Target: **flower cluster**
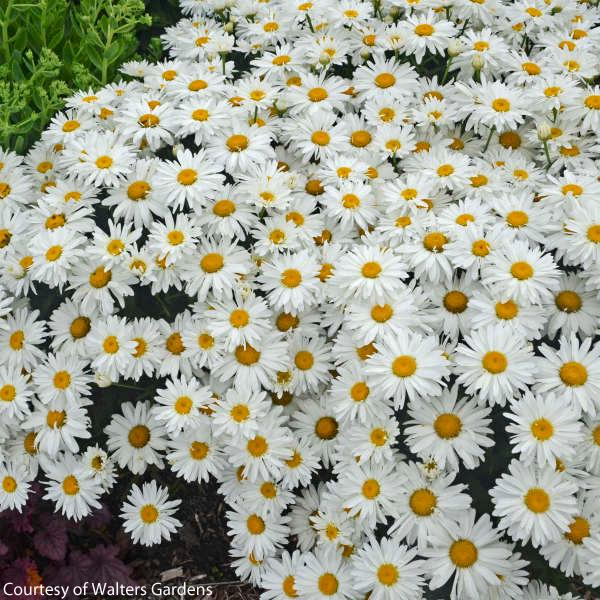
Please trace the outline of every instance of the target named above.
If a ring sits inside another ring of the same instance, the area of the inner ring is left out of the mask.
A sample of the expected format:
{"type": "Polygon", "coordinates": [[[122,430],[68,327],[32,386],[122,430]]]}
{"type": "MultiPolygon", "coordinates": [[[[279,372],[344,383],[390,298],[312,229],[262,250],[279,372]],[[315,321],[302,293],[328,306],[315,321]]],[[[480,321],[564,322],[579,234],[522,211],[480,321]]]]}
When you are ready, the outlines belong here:
{"type": "Polygon", "coordinates": [[[415,600],[442,586],[456,600],[572,598],[530,578],[522,549],[530,543],[551,567],[600,586],[600,281],[600,113],[598,8],[570,0],[373,0],[254,1],[180,0],[185,17],[162,36],[171,58],[157,65],[138,60],[122,66],[128,80],[75,94],[25,158],[0,151],[0,508],[21,510],[36,477],[59,512],[76,521],[90,514],[119,477],[142,476],[121,507],[125,529],[138,544],[153,545],[177,532],[179,503],[153,474],[167,468],[190,484],[218,485],[227,503],[232,556],[239,576],[263,588],[262,598],[415,600]],[[494,453],[507,457],[483,507],[472,501],[473,471],[494,453]],[[121,389],[118,409],[103,420],[103,388],[121,389]]]}

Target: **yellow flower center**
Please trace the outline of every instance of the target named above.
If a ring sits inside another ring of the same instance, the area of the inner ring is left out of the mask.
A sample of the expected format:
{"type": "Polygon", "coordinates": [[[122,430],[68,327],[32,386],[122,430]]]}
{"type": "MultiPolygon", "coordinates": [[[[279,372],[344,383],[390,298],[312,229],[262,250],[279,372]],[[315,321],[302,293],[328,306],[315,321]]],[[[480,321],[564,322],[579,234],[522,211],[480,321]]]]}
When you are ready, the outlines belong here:
{"type": "Polygon", "coordinates": [[[519,311],[518,306],[514,301],[510,300],[504,303],[497,302],[495,306],[495,310],[497,317],[503,320],[510,320],[516,317],[519,311]]]}
{"type": "Polygon", "coordinates": [[[168,351],[172,354],[176,355],[180,355],[185,349],[181,335],[179,332],[173,332],[167,339],[165,344],[168,351]]]}
{"type": "Polygon", "coordinates": [[[47,412],[46,420],[47,426],[52,429],[60,428],[64,425],[66,418],[66,411],[51,411],[53,410],[47,412]]]}
{"type": "Polygon", "coordinates": [[[139,425],[132,427],[128,434],[128,440],[130,445],[135,448],[138,449],[142,448],[146,446],[150,440],[150,432],[149,428],[145,425],[139,425]]]}
{"type": "Polygon", "coordinates": [[[300,466],[302,464],[303,460],[302,455],[298,452],[296,451],[295,450],[291,459],[285,461],[287,466],[290,468],[296,468],[300,466]]]}
{"type": "Polygon", "coordinates": [[[433,425],[435,431],[438,436],[443,439],[452,439],[457,437],[460,433],[462,429],[462,423],[460,418],[456,415],[452,413],[443,413],[436,418],[433,425]]]}
{"type": "Polygon", "coordinates": [[[272,499],[276,497],[277,493],[277,489],[275,485],[271,482],[265,482],[260,486],[260,491],[262,496],[267,499],[272,499]]]}
{"type": "Polygon", "coordinates": [[[202,442],[195,441],[190,445],[189,452],[192,459],[197,460],[203,460],[207,456],[209,451],[209,447],[206,443],[202,442]]]}
{"type": "Polygon", "coordinates": [[[382,270],[381,265],[377,262],[371,261],[373,262],[367,262],[362,265],[361,272],[362,276],[371,279],[377,278],[380,274],[382,270]]]}
{"type": "Polygon", "coordinates": [[[577,545],[582,545],[584,538],[591,536],[590,535],[590,525],[588,520],[582,517],[578,516],[569,524],[569,531],[565,534],[565,538],[577,545]]]}
{"type": "Polygon", "coordinates": [[[590,109],[595,110],[600,110],[600,95],[589,95],[591,96],[587,96],[584,102],[585,106],[590,109]]]}
{"type": "Polygon", "coordinates": [[[530,264],[524,261],[519,261],[512,264],[510,270],[511,275],[515,278],[519,280],[526,280],[530,278],[534,275],[534,271],[530,264]]]}
{"type": "Polygon", "coordinates": [[[421,37],[428,36],[432,35],[433,34],[435,30],[433,26],[427,23],[423,23],[425,24],[420,24],[415,27],[414,30],[415,34],[421,37]]]}
{"type": "Polygon", "coordinates": [[[412,511],[417,515],[421,517],[430,516],[434,511],[437,505],[437,498],[435,494],[428,489],[422,488],[413,492],[409,500],[409,505],[412,511]]]}
{"type": "Polygon", "coordinates": [[[319,146],[325,146],[329,144],[330,140],[330,136],[327,132],[323,131],[315,131],[311,136],[311,142],[319,146]]]}
{"type": "Polygon", "coordinates": [[[196,170],[189,168],[187,168],[180,171],[177,176],[177,180],[181,185],[186,186],[192,185],[196,182],[198,175],[196,170]]]}
{"type": "Polygon", "coordinates": [[[67,389],[71,383],[71,378],[70,373],[64,370],[56,372],[53,378],[53,384],[55,388],[63,390],[67,389]]]}
{"type": "Polygon", "coordinates": [[[482,365],[485,370],[492,374],[498,374],[504,372],[508,366],[508,362],[506,357],[503,353],[496,351],[488,351],[484,356],[482,360],[482,365]]]}
{"type": "Polygon", "coordinates": [[[198,340],[198,345],[201,349],[206,350],[211,349],[214,345],[214,338],[209,334],[205,333],[201,333],[198,337],[197,342],[198,340]]]}
{"type": "Polygon", "coordinates": [[[555,303],[558,309],[564,312],[569,313],[577,312],[581,309],[582,303],[580,295],[573,291],[568,290],[560,291],[555,298],[555,303]]]}
{"type": "Polygon", "coordinates": [[[151,128],[155,127],[159,124],[160,120],[156,115],[150,113],[146,113],[139,117],[138,122],[142,127],[147,128],[151,128]]]}
{"type": "Polygon", "coordinates": [[[248,344],[244,346],[237,346],[235,350],[235,356],[237,361],[241,364],[247,366],[257,363],[260,358],[261,353],[252,347],[252,346],[248,344]]]}
{"type": "Polygon", "coordinates": [[[246,404],[237,404],[231,408],[230,413],[231,418],[236,422],[239,423],[246,421],[250,417],[250,412],[246,404]]]}
{"type": "Polygon", "coordinates": [[[283,312],[277,316],[276,322],[276,326],[279,331],[285,332],[296,327],[299,323],[298,317],[289,313],[283,312]]]}
{"type": "Polygon", "coordinates": [[[596,244],[600,244],[600,224],[597,224],[592,226],[588,228],[587,235],[588,240],[593,243],[596,244]]]}
{"type": "Polygon", "coordinates": [[[302,276],[300,271],[296,269],[291,268],[283,271],[281,278],[281,282],[285,287],[292,288],[298,287],[302,281],[302,276]]]}
{"type": "Polygon", "coordinates": [[[188,89],[193,92],[196,92],[207,88],[208,86],[207,82],[203,80],[199,79],[191,81],[188,85],[188,89]]]}
{"type": "Polygon", "coordinates": [[[18,351],[22,349],[24,344],[25,338],[23,330],[17,330],[12,333],[9,338],[9,345],[13,350],[18,351]]]}
{"type": "Polygon", "coordinates": [[[350,143],[355,147],[362,148],[366,146],[371,143],[372,139],[372,135],[368,131],[364,130],[357,130],[352,133],[350,139],[350,143]]]}
{"type": "Polygon", "coordinates": [[[326,596],[332,596],[336,594],[338,590],[339,584],[338,580],[334,574],[328,572],[321,575],[318,580],[318,588],[321,593],[326,596]]]}
{"type": "Polygon", "coordinates": [[[245,135],[240,134],[236,134],[229,137],[226,142],[226,145],[230,152],[240,152],[248,148],[249,140],[245,135]]]}
{"type": "Polygon", "coordinates": [[[541,441],[545,441],[549,439],[553,436],[554,430],[552,423],[548,420],[544,418],[541,418],[536,420],[531,423],[531,433],[537,440],[541,441]]]}
{"type": "Polygon", "coordinates": [[[295,364],[297,368],[304,371],[309,370],[313,367],[314,363],[314,357],[309,351],[303,350],[297,353],[294,359],[295,364]]]}
{"type": "Polygon", "coordinates": [[[445,295],[443,301],[444,307],[450,312],[454,314],[458,314],[464,312],[468,305],[468,297],[462,292],[458,290],[452,290],[445,295]]]}
{"type": "Polygon", "coordinates": [[[370,390],[368,386],[363,380],[352,385],[350,391],[350,395],[352,399],[356,402],[363,402],[369,396],[370,390]]]}
{"type": "Polygon", "coordinates": [[[282,590],[286,597],[290,598],[294,598],[298,597],[298,595],[295,586],[295,578],[293,575],[289,575],[285,577],[282,583],[282,590]]]}
{"type": "Polygon", "coordinates": [[[135,181],[129,185],[127,191],[127,195],[130,200],[137,201],[141,200],[146,198],[152,187],[145,181],[135,181]]]}
{"type": "Polygon", "coordinates": [[[402,355],[395,358],[392,364],[392,371],[395,376],[400,377],[407,377],[412,376],[415,372],[417,368],[417,363],[414,357],[407,355],[402,355]]]}
{"type": "Polygon", "coordinates": [[[65,225],[66,220],[65,215],[61,213],[57,213],[50,216],[46,219],[45,224],[45,228],[51,230],[56,229],[65,225]]]}
{"type": "Polygon", "coordinates": [[[203,271],[207,273],[214,273],[222,269],[224,265],[224,260],[222,255],[217,253],[208,253],[200,260],[200,265],[203,271]]]}
{"type": "Polygon", "coordinates": [[[17,481],[11,476],[5,476],[2,482],[2,486],[3,490],[7,493],[13,493],[16,491],[17,487],[17,481]]]}
{"type": "Polygon", "coordinates": [[[45,254],[46,259],[50,262],[53,262],[59,259],[62,255],[63,250],[60,245],[56,245],[49,247],[45,254]]]}
{"type": "Polygon", "coordinates": [[[477,547],[469,540],[461,539],[452,543],[449,550],[449,557],[453,564],[460,568],[469,568],[477,561],[478,555],[477,547]]]}
{"type": "Polygon", "coordinates": [[[80,122],[76,120],[66,120],[62,127],[62,131],[68,133],[72,132],[76,130],[80,127],[80,122]]]}
{"type": "Polygon", "coordinates": [[[492,108],[497,112],[508,112],[511,107],[510,101],[505,98],[495,98],[492,103],[492,108]]]}
{"type": "Polygon", "coordinates": [[[148,525],[156,522],[159,516],[159,511],[154,505],[148,504],[141,507],[140,512],[140,517],[143,522],[148,525]]]}
{"type": "Polygon", "coordinates": [[[272,60],[272,64],[276,66],[283,66],[287,64],[291,61],[291,57],[288,55],[278,55],[280,56],[275,56],[272,60]]]}
{"type": "Polygon", "coordinates": [[[189,414],[192,408],[193,404],[192,399],[188,396],[181,396],[177,398],[177,399],[174,405],[174,409],[178,414],[182,415],[189,414]]]}
{"type": "Polygon", "coordinates": [[[105,287],[112,279],[112,273],[110,270],[106,270],[101,266],[94,270],[91,274],[89,278],[89,282],[91,286],[97,289],[105,287]]]}
{"type": "Polygon", "coordinates": [[[386,430],[381,428],[376,428],[371,431],[370,436],[370,440],[373,445],[377,447],[381,447],[381,446],[385,445],[388,439],[388,434],[386,430]]]}
{"type": "Polygon", "coordinates": [[[236,210],[236,205],[231,200],[227,199],[223,199],[216,202],[213,207],[213,213],[220,217],[226,217],[232,215],[236,210]]]}
{"type": "Polygon", "coordinates": [[[83,316],[79,316],[74,319],[71,323],[69,330],[71,335],[74,339],[80,339],[86,336],[89,332],[91,328],[91,323],[89,318],[83,316]]]}
{"type": "Polygon", "coordinates": [[[383,305],[377,305],[373,306],[370,312],[371,318],[375,321],[379,323],[383,323],[388,321],[392,317],[394,312],[392,308],[388,303],[383,305]]]}
{"type": "Polygon", "coordinates": [[[119,350],[119,343],[117,337],[113,335],[109,335],[111,336],[107,336],[103,342],[103,350],[108,354],[116,354],[119,350]]]}
{"type": "Polygon", "coordinates": [[[440,166],[439,166],[436,172],[441,177],[446,177],[452,175],[454,172],[454,168],[452,165],[448,164],[444,164],[440,166]]]}
{"type": "Polygon", "coordinates": [[[95,162],[96,166],[100,169],[107,169],[111,167],[113,163],[113,159],[110,157],[106,155],[101,155],[103,156],[98,157],[95,162]]]}
{"type": "Polygon", "coordinates": [[[77,495],[80,489],[78,481],[76,477],[72,475],[68,475],[68,476],[64,478],[62,485],[63,490],[67,495],[72,496],[77,495]]]}
{"type": "Polygon", "coordinates": [[[316,87],[309,90],[307,95],[311,102],[320,102],[324,100],[329,96],[327,90],[321,87],[316,87]]]}
{"type": "Polygon", "coordinates": [[[528,215],[524,211],[516,210],[508,213],[506,217],[506,220],[509,226],[514,228],[518,228],[522,227],[528,223],[529,219],[528,215]]]}
{"type": "Polygon", "coordinates": [[[383,585],[389,587],[393,586],[397,582],[399,578],[399,574],[398,570],[396,566],[390,563],[385,563],[380,565],[377,571],[377,577],[379,582],[383,585]]]}
{"type": "Polygon", "coordinates": [[[392,86],[396,83],[396,77],[391,73],[385,72],[377,75],[374,80],[376,85],[380,88],[384,89],[388,88],[392,86]]]}
{"type": "Polygon", "coordinates": [[[378,481],[374,479],[368,479],[363,483],[362,488],[362,493],[365,498],[372,500],[380,495],[380,485],[378,481]]]}
{"type": "Polygon", "coordinates": [[[247,450],[253,457],[258,458],[264,455],[267,451],[269,447],[267,441],[263,436],[258,435],[250,439],[247,443],[247,450]]]}
{"type": "Polygon", "coordinates": [[[563,364],[560,369],[559,374],[560,378],[567,386],[576,387],[584,385],[587,381],[588,377],[587,369],[582,363],[571,361],[563,364]]]}
{"type": "Polygon", "coordinates": [[[469,213],[466,213],[459,215],[455,220],[456,223],[461,226],[465,227],[470,223],[475,221],[475,217],[471,214],[469,213]]]}
{"type": "Polygon", "coordinates": [[[448,241],[447,237],[443,233],[439,232],[429,232],[423,239],[423,245],[428,251],[433,252],[441,252],[444,250],[444,246],[448,241]]]}
{"type": "Polygon", "coordinates": [[[109,242],[107,246],[107,250],[110,255],[116,256],[120,255],[123,251],[126,245],[119,239],[114,239],[109,242]]]}
{"type": "Polygon", "coordinates": [[[342,202],[344,208],[349,209],[355,209],[359,207],[361,203],[360,199],[357,195],[350,193],[343,195],[342,202]]]}
{"type": "Polygon", "coordinates": [[[318,419],[315,425],[315,433],[317,437],[323,440],[330,440],[334,439],[337,435],[338,431],[338,422],[333,417],[325,416],[318,419]]]}
{"type": "Polygon", "coordinates": [[[524,496],[524,502],[529,510],[537,514],[546,512],[550,507],[550,498],[547,492],[540,488],[530,488],[524,496]]]}
{"type": "Polygon", "coordinates": [[[6,402],[10,402],[14,400],[16,396],[16,387],[11,384],[4,384],[0,389],[0,400],[6,402]]]}

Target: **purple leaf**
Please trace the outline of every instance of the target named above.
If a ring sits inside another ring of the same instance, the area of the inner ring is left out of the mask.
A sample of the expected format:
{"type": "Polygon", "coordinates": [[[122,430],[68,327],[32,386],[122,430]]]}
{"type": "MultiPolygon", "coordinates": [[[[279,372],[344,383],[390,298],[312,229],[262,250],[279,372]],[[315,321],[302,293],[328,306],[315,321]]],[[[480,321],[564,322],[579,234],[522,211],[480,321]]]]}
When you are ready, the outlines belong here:
{"type": "Polygon", "coordinates": [[[68,539],[64,522],[59,519],[51,519],[46,523],[44,527],[36,532],[33,539],[34,545],[36,549],[41,555],[54,561],[60,561],[64,559],[67,549],[68,539]]]}

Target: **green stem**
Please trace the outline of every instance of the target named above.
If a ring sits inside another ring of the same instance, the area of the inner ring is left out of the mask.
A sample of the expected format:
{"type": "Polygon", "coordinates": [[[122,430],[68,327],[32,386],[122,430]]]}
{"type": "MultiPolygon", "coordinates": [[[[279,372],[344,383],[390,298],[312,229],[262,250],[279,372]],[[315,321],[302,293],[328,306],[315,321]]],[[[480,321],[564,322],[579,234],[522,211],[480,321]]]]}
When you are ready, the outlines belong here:
{"type": "Polygon", "coordinates": [[[13,0],[8,0],[8,2],[2,22],[2,45],[3,53],[5,58],[5,62],[8,64],[11,56],[10,49],[8,31],[8,27],[10,20],[10,15],[12,8],[13,4],[13,0]]]}
{"type": "Polygon", "coordinates": [[[139,391],[145,391],[145,388],[138,386],[120,383],[111,383],[112,386],[124,389],[139,391]]]}
{"type": "Polygon", "coordinates": [[[442,78],[440,82],[440,85],[444,85],[447,79],[449,73],[449,69],[452,62],[453,58],[454,57],[450,56],[447,61],[446,64],[442,78]]]}
{"type": "Polygon", "coordinates": [[[106,40],[103,54],[101,72],[101,82],[103,86],[107,83],[108,67],[108,62],[106,58],[106,54],[112,43],[113,33],[110,23],[108,26],[106,40]]]}
{"type": "Polygon", "coordinates": [[[495,124],[490,130],[488,137],[483,150],[483,152],[484,154],[487,150],[493,134],[495,130],[495,124]]]}
{"type": "Polygon", "coordinates": [[[544,150],[547,162],[547,170],[549,169],[552,163],[549,152],[548,144],[547,140],[544,140],[543,143],[544,150]]]}
{"type": "Polygon", "coordinates": [[[315,33],[314,27],[313,26],[312,21],[309,14],[307,13],[306,17],[306,21],[309,26],[311,32],[314,33],[315,33]]]}

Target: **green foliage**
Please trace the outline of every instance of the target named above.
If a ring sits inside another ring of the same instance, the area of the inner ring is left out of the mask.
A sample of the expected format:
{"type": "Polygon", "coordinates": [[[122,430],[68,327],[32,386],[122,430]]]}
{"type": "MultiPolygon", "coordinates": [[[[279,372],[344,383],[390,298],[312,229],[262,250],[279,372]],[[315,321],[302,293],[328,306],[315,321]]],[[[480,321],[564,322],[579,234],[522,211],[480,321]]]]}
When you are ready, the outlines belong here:
{"type": "Polygon", "coordinates": [[[172,1],[144,0],[0,0],[0,145],[22,153],[37,138],[55,111],[63,107],[63,98],[74,90],[103,85],[117,78],[119,66],[140,51],[153,60],[160,58],[161,51],[159,40],[152,34],[176,21],[178,16],[172,1]],[[146,12],[147,8],[158,16],[154,19],[146,12]]]}

